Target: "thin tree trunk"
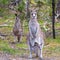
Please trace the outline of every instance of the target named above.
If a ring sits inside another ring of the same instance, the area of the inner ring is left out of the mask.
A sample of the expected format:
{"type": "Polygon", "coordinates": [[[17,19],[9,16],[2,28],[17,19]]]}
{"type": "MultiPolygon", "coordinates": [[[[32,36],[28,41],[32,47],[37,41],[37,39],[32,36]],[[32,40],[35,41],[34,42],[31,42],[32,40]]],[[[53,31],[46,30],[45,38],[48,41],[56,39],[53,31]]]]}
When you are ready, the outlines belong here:
{"type": "Polygon", "coordinates": [[[30,0],[27,0],[27,19],[29,22],[30,14],[30,9],[29,11],[30,5],[30,0]]]}
{"type": "Polygon", "coordinates": [[[52,25],[53,37],[55,40],[55,25],[54,27],[55,23],[55,0],[52,0],[52,25]]]}

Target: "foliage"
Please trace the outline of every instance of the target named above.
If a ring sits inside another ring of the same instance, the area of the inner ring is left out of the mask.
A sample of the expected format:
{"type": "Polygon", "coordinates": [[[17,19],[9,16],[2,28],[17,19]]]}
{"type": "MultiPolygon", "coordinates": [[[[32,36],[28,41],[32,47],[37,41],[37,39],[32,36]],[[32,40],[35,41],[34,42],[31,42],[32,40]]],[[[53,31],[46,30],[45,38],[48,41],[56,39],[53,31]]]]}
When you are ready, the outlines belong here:
{"type": "Polygon", "coordinates": [[[9,0],[0,0],[0,6],[2,4],[4,6],[9,4],[9,0]]]}
{"type": "Polygon", "coordinates": [[[21,13],[25,8],[25,2],[23,0],[19,3],[18,7],[18,9],[21,13]]]}

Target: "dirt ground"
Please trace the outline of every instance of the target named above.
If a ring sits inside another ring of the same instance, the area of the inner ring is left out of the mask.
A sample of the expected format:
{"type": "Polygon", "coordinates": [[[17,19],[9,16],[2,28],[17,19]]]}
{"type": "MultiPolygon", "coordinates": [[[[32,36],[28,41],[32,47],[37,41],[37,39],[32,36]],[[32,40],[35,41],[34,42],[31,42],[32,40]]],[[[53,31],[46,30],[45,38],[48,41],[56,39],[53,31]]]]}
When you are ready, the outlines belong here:
{"type": "MultiPolygon", "coordinates": [[[[0,53],[0,60],[40,60],[38,58],[34,57],[32,58],[34,59],[30,59],[26,56],[28,55],[22,56],[14,56],[4,53],[0,53]]],[[[42,59],[44,60],[60,60],[60,57],[58,56],[53,56],[49,57],[47,56],[42,59]]]]}
{"type": "MultiPolygon", "coordinates": [[[[39,58],[34,56],[32,59],[29,59],[28,56],[29,56],[28,52],[26,52],[27,51],[29,50],[27,49],[23,55],[18,56],[20,55],[14,55],[8,54],[4,52],[0,52],[0,60],[41,60],[39,58]]],[[[60,60],[60,54],[50,51],[49,52],[46,48],[46,51],[44,48],[43,55],[43,60],[60,60]]],[[[15,48],[16,47],[13,43],[13,46],[11,43],[11,47],[15,48]]],[[[22,50],[23,50],[23,49],[22,48],[22,50]]],[[[25,49],[24,48],[24,50],[25,50],[25,49]]]]}

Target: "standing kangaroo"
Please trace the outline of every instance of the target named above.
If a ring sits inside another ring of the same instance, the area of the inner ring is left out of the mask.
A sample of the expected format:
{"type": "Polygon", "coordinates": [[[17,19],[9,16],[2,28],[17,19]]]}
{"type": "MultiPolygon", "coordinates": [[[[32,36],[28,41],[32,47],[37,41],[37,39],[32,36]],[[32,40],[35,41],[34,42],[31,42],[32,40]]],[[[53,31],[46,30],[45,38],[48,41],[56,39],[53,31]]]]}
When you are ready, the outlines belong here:
{"type": "Polygon", "coordinates": [[[32,58],[32,51],[37,54],[35,55],[37,56],[42,60],[43,56],[42,58],[42,51],[44,43],[44,37],[43,39],[44,35],[43,37],[43,32],[42,32],[38,22],[37,19],[37,14],[36,10],[31,10],[30,15],[29,28],[29,33],[28,38],[27,36],[29,46],[30,54],[29,58],[32,58]]]}
{"type": "Polygon", "coordinates": [[[15,19],[15,23],[13,29],[13,33],[16,38],[17,36],[18,42],[20,42],[22,34],[22,32],[20,20],[19,16],[16,14],[15,13],[16,18],[15,19]]]}

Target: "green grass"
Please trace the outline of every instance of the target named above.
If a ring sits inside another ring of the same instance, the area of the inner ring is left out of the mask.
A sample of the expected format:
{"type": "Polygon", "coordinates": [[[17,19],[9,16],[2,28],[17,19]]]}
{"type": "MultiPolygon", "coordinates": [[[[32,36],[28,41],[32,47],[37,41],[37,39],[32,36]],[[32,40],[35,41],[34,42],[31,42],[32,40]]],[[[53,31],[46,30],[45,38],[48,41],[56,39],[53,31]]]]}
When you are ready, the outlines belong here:
{"type": "Polygon", "coordinates": [[[17,44],[15,45],[19,48],[27,48],[27,44],[23,43],[21,44],[17,44]]]}
{"type": "Polygon", "coordinates": [[[21,48],[27,48],[28,46],[27,47],[27,42],[26,37],[23,37],[21,41],[21,43],[16,44],[16,47],[21,48]]]}
{"type": "MultiPolygon", "coordinates": [[[[13,44],[11,45],[16,47],[14,48],[12,48],[10,43],[8,43],[12,41],[5,40],[1,40],[0,38],[0,51],[4,51],[3,52],[15,55],[16,54],[21,55],[27,52],[24,50],[20,50],[18,49],[24,48],[28,48],[28,45],[26,44],[26,40],[27,39],[23,38],[22,43],[13,44]]],[[[57,35],[56,39],[51,38],[47,38],[46,41],[49,43],[48,46],[44,47],[44,51],[49,51],[45,53],[48,53],[46,55],[50,54],[50,55],[54,53],[58,54],[59,56],[60,52],[59,54],[60,50],[60,37],[58,36],[57,35]]],[[[13,39],[11,38],[10,38],[11,40],[13,39]]]]}
{"type": "Polygon", "coordinates": [[[50,44],[50,42],[56,43],[60,43],[60,36],[56,36],[56,39],[51,38],[53,37],[48,37],[47,40],[50,44]]]}
{"type": "Polygon", "coordinates": [[[55,28],[60,28],[60,23],[56,23],[55,26],[55,28]]]}
{"type": "Polygon", "coordinates": [[[0,27],[0,32],[3,33],[8,34],[12,31],[12,27],[0,27]]]}
{"type": "Polygon", "coordinates": [[[58,55],[59,57],[60,53],[60,36],[56,36],[56,39],[50,38],[50,37],[46,39],[46,42],[49,44],[44,47],[44,51],[46,51],[46,55],[49,56],[53,56],[51,55],[57,56],[58,55]]]}
{"type": "Polygon", "coordinates": [[[17,47],[13,48],[11,47],[8,41],[6,41],[0,40],[0,51],[4,51],[2,52],[14,55],[16,54],[20,55],[24,53],[26,51],[22,50],[20,50],[19,51],[18,46],[21,47],[22,47],[26,44],[22,45],[24,44],[20,45],[22,44],[17,44],[17,47]]]}
{"type": "Polygon", "coordinates": [[[11,48],[10,47],[8,43],[8,42],[0,40],[0,51],[6,52],[7,53],[14,54],[18,51],[11,48]]]}

